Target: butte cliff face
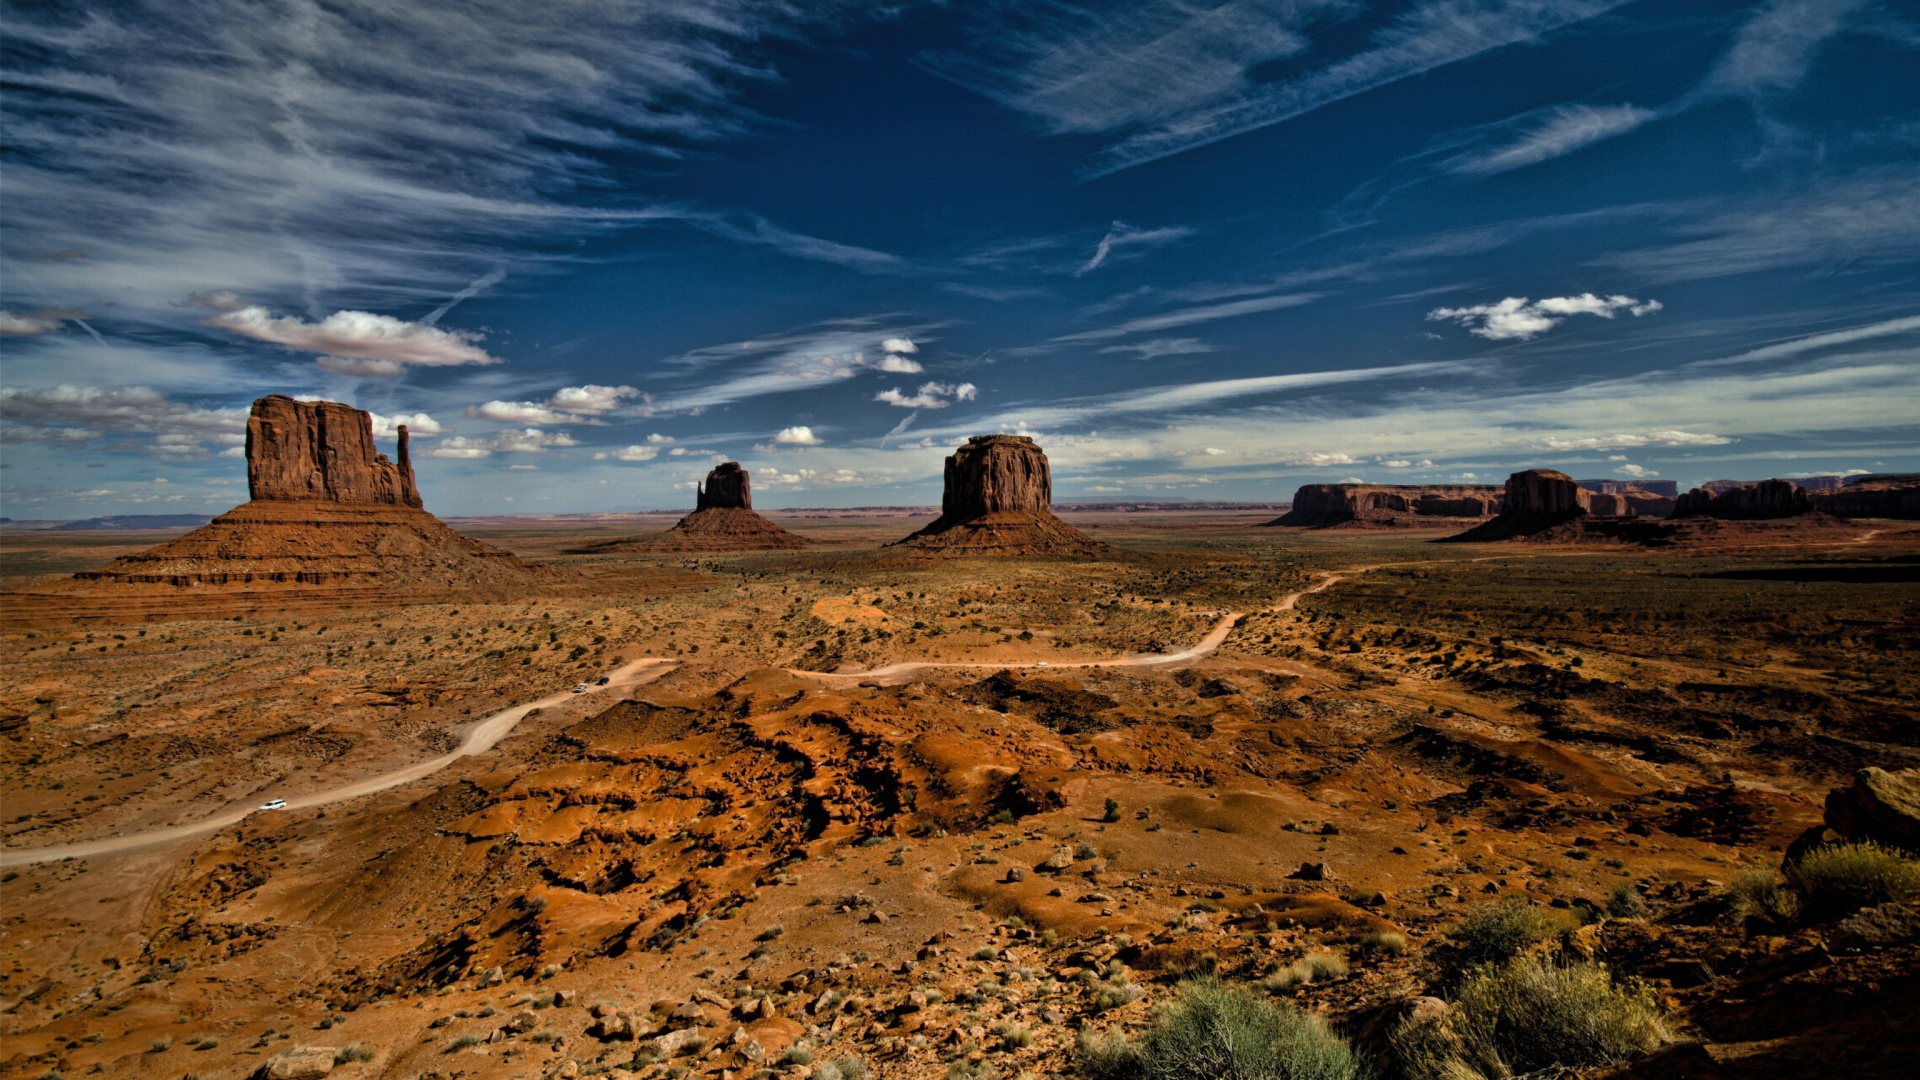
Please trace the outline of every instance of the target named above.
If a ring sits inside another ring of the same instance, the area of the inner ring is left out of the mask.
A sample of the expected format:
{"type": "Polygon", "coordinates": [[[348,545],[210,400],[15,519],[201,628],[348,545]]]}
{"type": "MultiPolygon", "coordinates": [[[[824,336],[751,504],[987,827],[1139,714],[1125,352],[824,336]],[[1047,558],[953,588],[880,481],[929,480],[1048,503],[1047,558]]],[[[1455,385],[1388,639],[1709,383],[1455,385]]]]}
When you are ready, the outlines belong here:
{"type": "Polygon", "coordinates": [[[1052,515],[1050,468],[1046,456],[1032,439],[1024,436],[990,435],[973,437],[945,460],[942,513],[934,522],[897,543],[914,549],[981,555],[1090,554],[1105,546],[1052,515]]]}
{"type": "Polygon", "coordinates": [[[1891,474],[1859,477],[1839,487],[1811,493],[1815,509],[1840,517],[1861,518],[1920,519],[1920,474],[1891,474]]]}
{"type": "Polygon", "coordinates": [[[115,560],[103,569],[74,575],[82,581],[140,585],[189,586],[366,584],[388,589],[443,590],[520,581],[545,568],[531,568],[509,553],[458,534],[423,509],[409,457],[406,428],[400,428],[396,463],[375,451],[370,414],[335,402],[302,402],[276,394],[256,401],[249,417],[246,448],[251,501],[164,545],[115,560]]]}
{"type": "Polygon", "coordinates": [[[1533,535],[1585,516],[1591,512],[1591,494],[1580,488],[1574,478],[1556,470],[1533,469],[1511,474],[1505,484],[1501,511],[1494,519],[1447,540],[1461,542],[1493,541],[1533,535]]]}
{"type": "Polygon", "coordinates": [[[810,541],[770,521],[751,509],[750,474],[737,462],[725,462],[709,472],[703,485],[696,483],[696,509],[664,533],[648,536],[618,538],[571,549],[568,553],[599,554],[622,552],[689,552],[794,549],[810,546],[810,541]]]}
{"type": "Polygon", "coordinates": [[[1290,512],[1266,524],[1287,527],[1366,529],[1459,527],[1460,519],[1485,520],[1500,511],[1503,489],[1492,485],[1409,485],[1309,484],[1297,489],[1290,512]]]}
{"type": "Polygon", "coordinates": [[[1811,512],[1816,508],[1812,498],[1790,480],[1771,479],[1757,483],[1718,491],[1698,487],[1679,496],[1672,518],[1709,517],[1730,520],[1762,520],[1795,517],[1811,512]]]}
{"type": "Polygon", "coordinates": [[[278,394],[255,401],[247,424],[246,449],[250,498],[255,501],[320,501],[347,504],[422,507],[409,455],[409,434],[404,424],[398,428],[397,464],[376,451],[370,414],[338,402],[301,402],[278,394]]]}

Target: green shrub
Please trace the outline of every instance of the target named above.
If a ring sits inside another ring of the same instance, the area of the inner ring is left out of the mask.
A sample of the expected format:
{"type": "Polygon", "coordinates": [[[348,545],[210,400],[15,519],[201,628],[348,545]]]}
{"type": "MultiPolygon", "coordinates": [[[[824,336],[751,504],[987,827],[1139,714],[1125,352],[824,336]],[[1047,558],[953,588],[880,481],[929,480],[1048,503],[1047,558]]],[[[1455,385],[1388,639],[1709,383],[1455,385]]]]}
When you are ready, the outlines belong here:
{"type": "Polygon", "coordinates": [[[1736,919],[1779,925],[1790,923],[1798,916],[1800,906],[1798,894],[1781,885],[1774,871],[1766,867],[1751,867],[1736,874],[1731,887],[1731,910],[1736,919]]]}
{"type": "Polygon", "coordinates": [[[1135,1041],[1113,1031],[1101,1039],[1083,1034],[1077,1058],[1082,1074],[1092,1080],[1356,1080],[1365,1072],[1350,1046],[1317,1017],[1209,979],[1182,984],[1178,999],[1160,1010],[1151,1026],[1135,1041]]]}
{"type": "Polygon", "coordinates": [[[1870,841],[1816,847],[1785,868],[1786,879],[1802,897],[1808,915],[1816,919],[1842,916],[1860,908],[1920,896],[1920,862],[1870,841]]]}
{"type": "Polygon", "coordinates": [[[812,1074],[812,1080],[868,1080],[870,1073],[864,1062],[853,1056],[844,1056],[815,1068],[812,1074]]]}
{"type": "Polygon", "coordinates": [[[1121,821],[1121,807],[1117,800],[1110,798],[1106,798],[1104,806],[1104,813],[1102,817],[1102,821],[1110,823],[1121,821]]]}
{"type": "Polygon", "coordinates": [[[1010,1051],[1029,1047],[1032,1042],[1032,1033],[1026,1025],[1003,1024],[996,1031],[1002,1049],[1010,1051]]]}
{"type": "Polygon", "coordinates": [[[779,1059],[778,1063],[782,1065],[811,1065],[813,1060],[812,1047],[803,1040],[789,1045],[779,1059]]]}
{"type": "Polygon", "coordinates": [[[1537,908],[1515,898],[1509,898],[1495,903],[1481,906],[1468,913],[1459,925],[1447,935],[1454,968],[1463,971],[1485,964],[1501,964],[1530,947],[1557,935],[1561,929],[1560,923],[1537,908]]]}
{"type": "Polygon", "coordinates": [[[1308,954],[1259,981],[1258,986],[1270,992],[1281,992],[1315,982],[1325,982],[1345,976],[1349,967],[1337,953],[1322,951],[1308,954]]]}
{"type": "Polygon", "coordinates": [[[335,1053],[335,1064],[340,1065],[352,1062],[364,1062],[372,1060],[375,1055],[372,1049],[364,1043],[356,1043],[340,1049],[335,1053]]]}
{"type": "Polygon", "coordinates": [[[1548,957],[1530,956],[1476,970],[1462,983],[1446,1015],[1401,1024],[1390,1040],[1403,1069],[1412,1080],[1473,1080],[1511,1077],[1553,1067],[1577,1068],[1623,1062],[1652,1051],[1672,1036],[1648,990],[1617,986],[1604,966],[1585,962],[1561,966],[1548,957]]]}
{"type": "Polygon", "coordinates": [[[1611,891],[1605,905],[1605,914],[1609,917],[1619,919],[1638,919],[1645,918],[1649,912],[1648,906],[1639,890],[1631,883],[1621,882],[1611,891]]]}

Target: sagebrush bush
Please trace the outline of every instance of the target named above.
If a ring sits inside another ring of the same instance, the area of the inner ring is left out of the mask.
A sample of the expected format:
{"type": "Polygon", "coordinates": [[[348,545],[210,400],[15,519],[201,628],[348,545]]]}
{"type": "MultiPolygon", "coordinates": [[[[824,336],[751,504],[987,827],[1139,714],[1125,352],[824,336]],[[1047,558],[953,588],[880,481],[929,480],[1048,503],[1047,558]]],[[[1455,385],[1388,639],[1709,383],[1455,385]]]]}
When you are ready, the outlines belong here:
{"type": "Polygon", "coordinates": [[[1904,900],[1920,895],[1920,861],[1869,841],[1857,843],[1829,845],[1813,848],[1785,868],[1786,879],[1800,895],[1808,916],[1817,919],[1843,916],[1863,907],[1904,900]]]}
{"type": "Polygon", "coordinates": [[[1562,930],[1562,924],[1541,910],[1515,898],[1508,898],[1494,903],[1480,906],[1467,914],[1459,925],[1447,934],[1454,968],[1463,971],[1485,964],[1501,964],[1532,946],[1555,936],[1562,930]]]}
{"type": "Polygon", "coordinates": [[[1348,970],[1346,962],[1336,953],[1322,951],[1308,954],[1261,980],[1257,985],[1270,992],[1279,992],[1315,982],[1325,982],[1345,976],[1348,970]]]}
{"type": "Polygon", "coordinates": [[[1413,1080],[1472,1080],[1508,1077],[1554,1067],[1577,1068],[1623,1062],[1652,1051],[1672,1036],[1649,990],[1618,986],[1605,966],[1591,963],[1558,964],[1546,956],[1522,956],[1501,965],[1479,967],[1463,981],[1445,1015],[1403,1023],[1390,1039],[1403,1069],[1413,1080]]]}
{"type": "Polygon", "coordinates": [[[339,1065],[351,1062],[360,1062],[371,1061],[375,1055],[373,1050],[364,1043],[356,1043],[340,1049],[335,1053],[335,1064],[339,1065]]]}
{"type": "Polygon", "coordinates": [[[870,1073],[865,1063],[858,1058],[850,1056],[843,1056],[832,1061],[815,1067],[812,1073],[812,1080],[868,1080],[870,1073]]]}
{"type": "Polygon", "coordinates": [[[1736,919],[1745,922],[1750,920],[1769,924],[1782,925],[1792,922],[1799,915],[1800,903],[1797,893],[1782,886],[1773,870],[1766,867],[1750,867],[1735,875],[1731,888],[1731,911],[1736,919]]]}
{"type": "Polygon", "coordinates": [[[1396,931],[1375,931],[1362,936],[1357,946],[1363,953],[1394,957],[1404,954],[1409,946],[1406,936],[1396,931]]]}
{"type": "Polygon", "coordinates": [[[1605,906],[1605,914],[1611,918],[1622,919],[1637,919],[1644,918],[1650,913],[1644,897],[1632,883],[1620,882],[1610,893],[1605,906]]]}
{"type": "Polygon", "coordinates": [[[1365,1074],[1361,1063],[1348,1044],[1317,1017],[1287,1005],[1278,1004],[1211,979],[1183,983],[1177,999],[1160,1010],[1151,1026],[1133,1041],[1114,1031],[1101,1038],[1082,1036],[1077,1060],[1082,1074],[1093,1080],[1357,1080],[1365,1074]]]}

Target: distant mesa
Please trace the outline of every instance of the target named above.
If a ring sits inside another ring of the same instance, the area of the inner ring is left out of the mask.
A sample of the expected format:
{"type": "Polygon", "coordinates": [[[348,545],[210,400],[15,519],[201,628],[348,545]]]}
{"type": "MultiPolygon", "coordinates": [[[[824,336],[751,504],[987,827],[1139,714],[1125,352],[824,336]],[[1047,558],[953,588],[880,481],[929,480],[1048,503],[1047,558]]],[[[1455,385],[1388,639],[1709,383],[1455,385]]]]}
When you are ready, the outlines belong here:
{"type": "Polygon", "coordinates": [[[1920,474],[1885,474],[1851,477],[1843,485],[1813,492],[1814,504],[1822,511],[1844,518],[1882,518],[1906,520],[1920,519],[1920,474]]]}
{"type": "Polygon", "coordinates": [[[1816,508],[1813,497],[1789,480],[1771,479],[1757,483],[1719,490],[1696,488],[1679,497],[1672,518],[1706,517],[1727,520],[1763,520],[1795,517],[1814,512],[1816,508]]]}
{"type": "Polygon", "coordinates": [[[631,551],[677,552],[709,552],[795,549],[809,546],[811,541],[773,523],[751,509],[750,474],[737,462],[725,462],[709,472],[704,485],[696,484],[696,509],[664,533],[649,536],[618,538],[566,550],[570,553],[597,554],[631,551]]]}
{"type": "Polygon", "coordinates": [[[74,575],[80,581],[177,586],[218,586],[261,583],[327,584],[364,583],[394,588],[444,589],[516,581],[550,569],[528,566],[512,554],[458,534],[423,509],[410,459],[407,428],[398,428],[397,462],[375,450],[370,413],[336,402],[305,402],[274,394],[254,402],[248,422],[246,448],[250,501],[166,544],[115,560],[104,568],[74,575]]]}
{"type": "Polygon", "coordinates": [[[1463,519],[1484,520],[1498,514],[1505,492],[1497,485],[1377,485],[1340,483],[1304,485],[1297,490],[1290,511],[1265,525],[1322,529],[1370,529],[1459,527],[1463,519]]]}
{"type": "Polygon", "coordinates": [[[1103,551],[1105,545],[1062,521],[1052,513],[1050,467],[1044,452],[1030,437],[1006,435],[974,436],[945,460],[942,512],[935,521],[893,545],[911,550],[960,555],[1087,555],[1103,551]]]}
{"type": "Polygon", "coordinates": [[[1573,478],[1564,473],[1546,469],[1531,469],[1511,474],[1506,482],[1500,513],[1490,520],[1464,533],[1445,539],[1454,542],[1481,542],[1511,539],[1541,533],[1591,513],[1592,493],[1581,488],[1573,478]]]}

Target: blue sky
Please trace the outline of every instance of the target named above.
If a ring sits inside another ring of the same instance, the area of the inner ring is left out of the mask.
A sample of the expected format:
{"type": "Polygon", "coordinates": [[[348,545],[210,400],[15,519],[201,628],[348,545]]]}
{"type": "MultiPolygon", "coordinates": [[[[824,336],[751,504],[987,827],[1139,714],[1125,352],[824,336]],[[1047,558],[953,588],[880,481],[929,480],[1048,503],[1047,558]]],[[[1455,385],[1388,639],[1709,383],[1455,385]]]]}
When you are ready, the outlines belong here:
{"type": "Polygon", "coordinates": [[[1608,0],[1227,0],[1215,3],[802,4],[682,0],[428,3],[172,0],[166,3],[5,4],[0,186],[0,494],[12,518],[221,510],[245,498],[240,445],[248,401],[272,391],[345,400],[413,429],[422,493],[439,513],[587,512],[690,505],[690,484],[720,459],[745,462],[765,507],[937,502],[941,457],[969,433],[1033,433],[1054,461],[1056,499],[1285,499],[1305,481],[1490,482],[1535,464],[1593,477],[1702,479],[1920,468],[1920,11],[1888,0],[1615,3],[1608,0]]]}

